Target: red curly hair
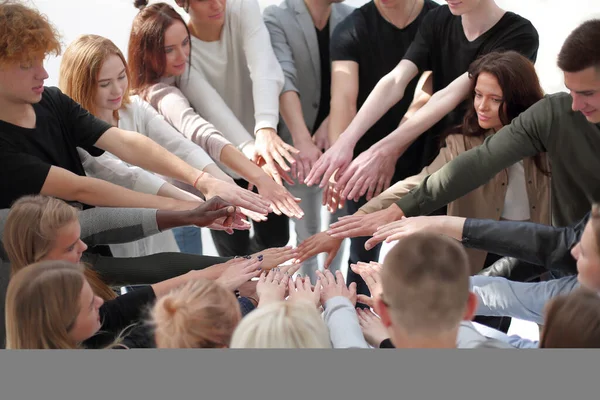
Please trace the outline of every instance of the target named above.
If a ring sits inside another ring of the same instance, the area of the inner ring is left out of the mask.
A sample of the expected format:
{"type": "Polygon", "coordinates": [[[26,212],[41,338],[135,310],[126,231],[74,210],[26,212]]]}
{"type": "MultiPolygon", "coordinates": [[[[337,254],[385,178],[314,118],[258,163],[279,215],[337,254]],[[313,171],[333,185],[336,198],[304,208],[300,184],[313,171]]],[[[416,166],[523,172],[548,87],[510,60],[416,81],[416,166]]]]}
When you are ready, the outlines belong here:
{"type": "Polygon", "coordinates": [[[0,64],[5,64],[19,62],[29,61],[35,56],[51,54],[58,56],[61,51],[61,46],[58,32],[54,26],[48,21],[47,17],[43,15],[37,10],[29,8],[15,1],[4,1],[0,3],[0,64]]]}

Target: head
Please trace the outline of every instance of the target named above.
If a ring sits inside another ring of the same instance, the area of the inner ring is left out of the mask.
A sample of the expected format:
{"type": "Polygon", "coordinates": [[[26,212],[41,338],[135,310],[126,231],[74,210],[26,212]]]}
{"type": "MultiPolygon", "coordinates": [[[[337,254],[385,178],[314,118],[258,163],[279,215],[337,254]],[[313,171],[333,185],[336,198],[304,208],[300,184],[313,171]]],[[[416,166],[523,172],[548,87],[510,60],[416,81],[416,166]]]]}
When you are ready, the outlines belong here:
{"type": "Polygon", "coordinates": [[[451,13],[455,15],[461,16],[472,12],[478,9],[481,5],[489,2],[493,2],[493,0],[446,0],[451,13]]]}
{"type": "Polygon", "coordinates": [[[591,216],[578,243],[572,248],[571,253],[576,260],[578,273],[578,281],[586,288],[600,293],[600,204],[597,203],[592,206],[591,216]]]}
{"type": "Polygon", "coordinates": [[[94,335],[100,328],[99,308],[104,301],[95,295],[84,277],[84,269],[82,265],[59,261],[46,261],[29,265],[16,273],[9,282],[6,298],[6,333],[8,349],[72,349],[79,348],[79,344],[94,335]]]}
{"type": "Polygon", "coordinates": [[[543,98],[544,94],[542,89],[533,63],[528,59],[515,51],[489,53],[479,58],[470,65],[468,72],[471,82],[471,103],[473,107],[468,109],[464,117],[462,129],[463,134],[469,136],[481,135],[490,130],[498,131],[504,126],[510,124],[513,119],[543,98]]]}
{"type": "Polygon", "coordinates": [[[331,348],[328,328],[314,305],[305,302],[281,301],[268,304],[256,310],[244,317],[234,332],[230,348],[331,348]]]}
{"type": "Polygon", "coordinates": [[[580,288],[568,294],[555,297],[548,302],[545,308],[545,318],[540,340],[539,348],[600,348],[600,296],[598,292],[580,288]]]}
{"type": "Polygon", "coordinates": [[[213,281],[200,279],[189,282],[180,288],[160,298],[153,307],[151,314],[152,323],[155,328],[155,340],[158,348],[225,348],[229,346],[233,332],[241,318],[241,314],[239,304],[234,294],[213,281]]]}
{"type": "MultiPolygon", "coordinates": [[[[48,260],[57,260],[74,263],[78,263],[87,247],[80,238],[81,229],[78,218],[78,210],[61,200],[48,196],[38,195],[36,196],[25,196],[19,199],[13,204],[7,217],[3,236],[4,246],[11,264],[11,271],[13,275],[26,266],[30,264],[48,260]]],[[[95,293],[99,295],[104,299],[111,299],[116,297],[114,291],[104,283],[97,273],[89,268],[85,268],[85,274],[95,293]]]]}
{"type": "Polygon", "coordinates": [[[0,100],[16,104],[34,104],[40,101],[44,88],[44,82],[48,75],[43,65],[43,61],[48,54],[59,55],[61,50],[58,33],[45,17],[36,10],[24,6],[14,1],[0,1],[0,100]]]}
{"type": "Polygon", "coordinates": [[[129,74],[125,57],[116,45],[108,39],[97,35],[82,35],[75,40],[67,47],[61,60],[59,86],[62,91],[80,104],[91,113],[97,116],[105,110],[110,111],[118,120],[118,109],[129,103],[129,74]]]}
{"type": "Polygon", "coordinates": [[[190,15],[190,21],[193,25],[204,26],[210,26],[218,28],[223,27],[225,20],[226,0],[176,0],[177,5],[183,8],[190,15]]]}
{"type": "Polygon", "coordinates": [[[191,48],[190,34],[188,28],[180,14],[172,7],[165,3],[157,3],[147,6],[145,1],[138,2],[141,10],[135,17],[130,35],[128,47],[128,57],[131,74],[131,86],[134,91],[140,92],[164,77],[183,75],[188,64],[191,48]]]}
{"type": "Polygon", "coordinates": [[[558,55],[558,66],[563,72],[565,85],[570,92],[572,99],[572,109],[582,113],[589,122],[596,124],[600,123],[600,49],[598,45],[600,41],[600,19],[593,19],[585,22],[575,29],[566,39],[558,55]]]}
{"type": "Polygon", "coordinates": [[[397,347],[412,347],[417,343],[428,343],[433,347],[442,347],[444,342],[449,346],[455,346],[458,328],[462,320],[472,320],[476,306],[476,297],[470,292],[469,279],[470,271],[468,258],[462,245],[455,240],[445,236],[429,233],[416,233],[398,242],[386,256],[381,275],[383,293],[376,298],[376,309],[390,332],[392,340],[397,347]]]}

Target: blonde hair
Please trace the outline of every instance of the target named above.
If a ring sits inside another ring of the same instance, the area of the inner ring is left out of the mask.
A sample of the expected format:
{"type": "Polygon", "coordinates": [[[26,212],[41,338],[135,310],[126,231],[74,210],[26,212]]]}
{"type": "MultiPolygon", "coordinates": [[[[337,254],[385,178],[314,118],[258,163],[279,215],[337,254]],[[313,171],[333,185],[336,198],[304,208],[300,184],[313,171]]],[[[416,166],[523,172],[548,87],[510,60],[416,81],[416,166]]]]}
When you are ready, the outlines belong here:
{"type": "MultiPolygon", "coordinates": [[[[61,61],[59,76],[59,88],[92,114],[97,116],[97,109],[95,103],[95,98],[98,88],[98,79],[101,68],[109,56],[116,55],[120,58],[124,65],[128,81],[130,83],[130,76],[127,62],[122,52],[111,40],[97,35],[88,34],[80,36],[67,47],[61,61]]],[[[129,86],[123,95],[122,107],[130,103],[129,86]]],[[[116,109],[113,116],[118,120],[119,115],[116,109]]]]}
{"type": "Polygon", "coordinates": [[[241,317],[240,307],[234,294],[214,281],[200,279],[192,281],[162,297],[155,304],[151,312],[151,323],[155,330],[155,341],[158,348],[217,348],[229,346],[232,334],[241,317]]]}
{"type": "Polygon", "coordinates": [[[469,281],[469,261],[463,246],[449,237],[431,233],[416,233],[405,238],[397,243],[386,256],[381,275],[383,295],[392,319],[398,327],[410,335],[436,335],[456,329],[463,317],[468,303],[470,286],[469,281]]]}
{"type": "Polygon", "coordinates": [[[567,295],[561,295],[554,298],[546,305],[545,318],[540,340],[539,348],[600,348],[600,294],[584,288],[580,288],[567,295]]]}
{"type": "Polygon", "coordinates": [[[260,307],[244,317],[234,332],[230,348],[331,348],[328,328],[314,305],[307,302],[301,302],[280,301],[260,307]]]}
{"type": "MultiPolygon", "coordinates": [[[[4,246],[11,265],[11,276],[21,269],[30,264],[42,261],[52,249],[54,245],[57,231],[72,222],[78,222],[78,210],[61,200],[49,196],[38,195],[34,196],[24,196],[17,200],[12,206],[7,217],[3,237],[4,246]]],[[[115,292],[105,284],[97,273],[88,267],[83,271],[94,292],[105,300],[116,298],[115,292]]]]}
{"type": "Polygon", "coordinates": [[[32,264],[21,269],[10,279],[6,296],[5,320],[6,326],[6,349],[76,349],[81,347],[69,337],[69,331],[74,325],[80,310],[80,297],[85,278],[83,273],[84,267],[80,265],[61,261],[46,261],[32,264]]]}

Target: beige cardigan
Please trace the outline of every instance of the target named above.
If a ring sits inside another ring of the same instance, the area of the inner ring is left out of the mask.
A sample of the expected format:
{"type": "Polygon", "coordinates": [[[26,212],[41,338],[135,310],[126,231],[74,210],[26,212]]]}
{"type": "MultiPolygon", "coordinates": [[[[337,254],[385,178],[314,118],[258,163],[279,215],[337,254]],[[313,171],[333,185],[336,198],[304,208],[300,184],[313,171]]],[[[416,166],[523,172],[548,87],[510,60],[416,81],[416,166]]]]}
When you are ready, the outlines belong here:
{"type": "MultiPolygon", "coordinates": [[[[418,174],[398,182],[359,209],[366,213],[370,213],[387,208],[414,188],[419,185],[424,178],[440,169],[447,163],[462,153],[482,144],[485,138],[493,133],[489,130],[484,136],[472,137],[456,134],[451,135],[446,138],[446,147],[442,148],[435,160],[418,174]]],[[[499,220],[502,214],[508,183],[508,171],[505,169],[485,184],[449,204],[447,214],[451,216],[470,218],[499,220]]],[[[533,158],[525,158],[523,162],[530,208],[531,222],[550,225],[550,178],[542,173],[535,165],[533,158]]],[[[473,272],[480,271],[483,267],[488,252],[473,249],[466,249],[469,256],[473,272]]],[[[542,160],[544,167],[549,170],[547,159],[544,153],[542,160]]]]}

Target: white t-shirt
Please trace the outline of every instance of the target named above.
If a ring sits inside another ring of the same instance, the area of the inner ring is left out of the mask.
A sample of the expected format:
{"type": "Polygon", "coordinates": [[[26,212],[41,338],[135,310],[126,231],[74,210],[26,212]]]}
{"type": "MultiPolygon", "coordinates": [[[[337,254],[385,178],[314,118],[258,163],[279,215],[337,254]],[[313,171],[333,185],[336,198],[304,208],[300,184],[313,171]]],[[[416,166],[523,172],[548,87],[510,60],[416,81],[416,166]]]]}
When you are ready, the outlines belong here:
{"type": "Polygon", "coordinates": [[[523,221],[531,219],[529,200],[526,187],[526,182],[523,161],[519,161],[508,168],[508,185],[503,210],[501,217],[503,219],[517,221],[523,221]]]}

